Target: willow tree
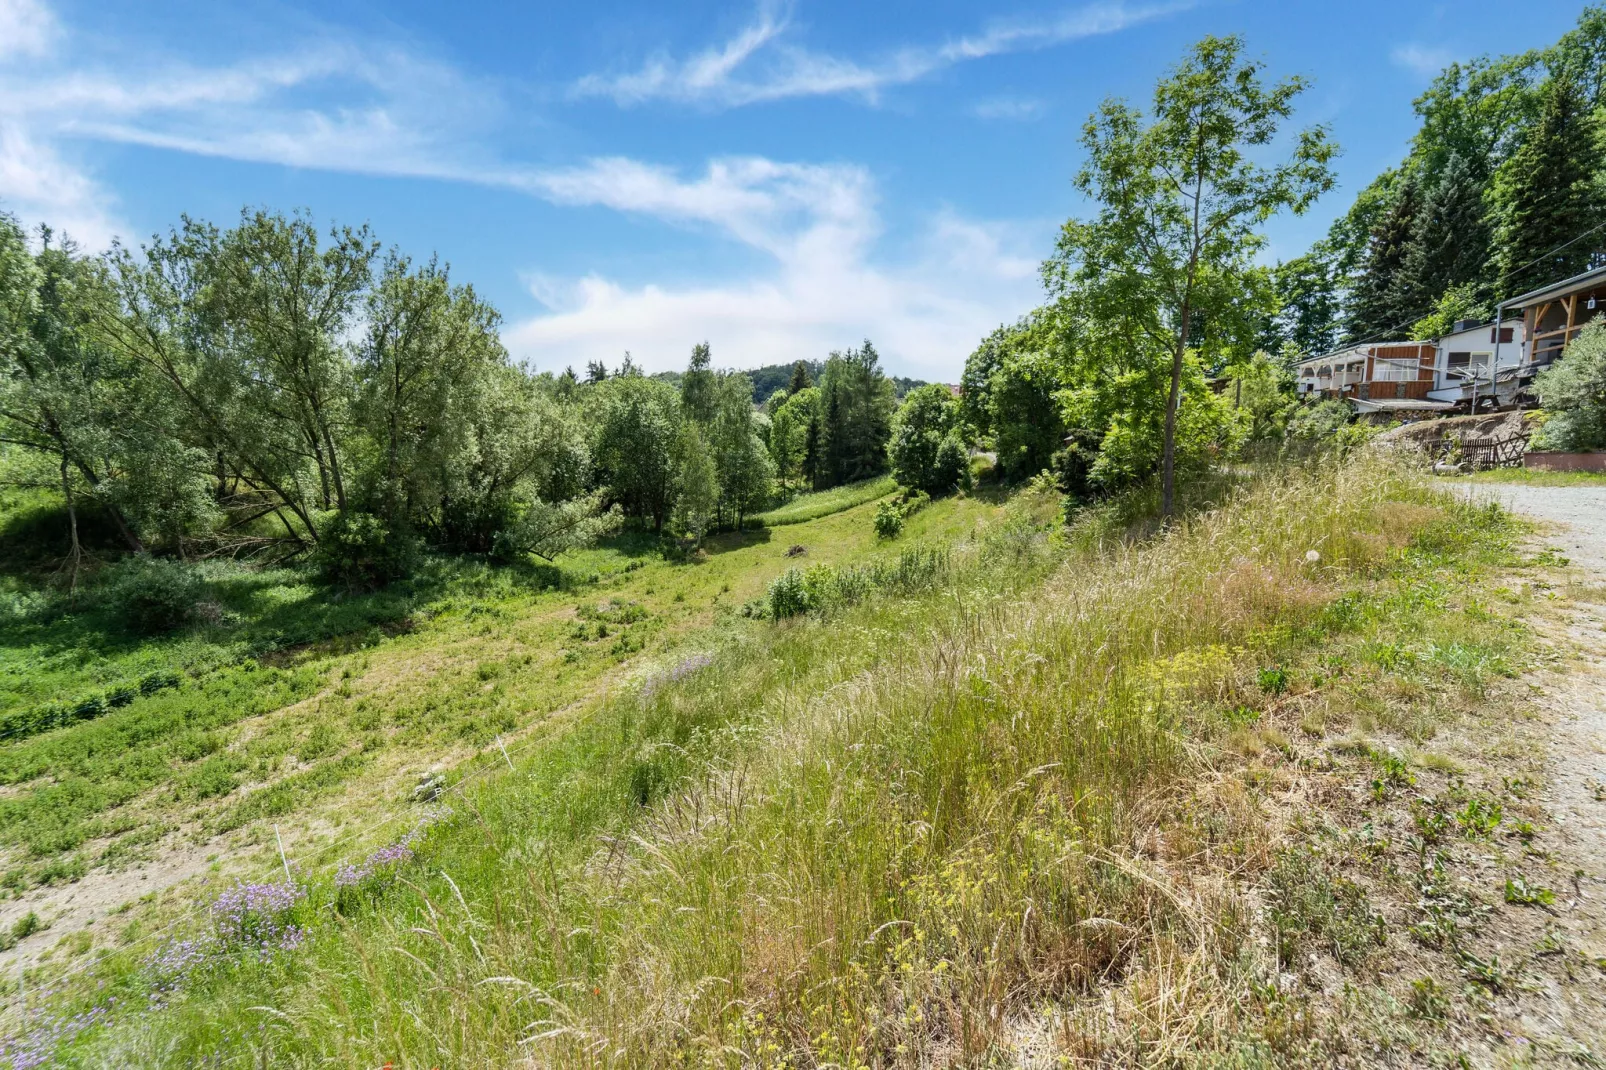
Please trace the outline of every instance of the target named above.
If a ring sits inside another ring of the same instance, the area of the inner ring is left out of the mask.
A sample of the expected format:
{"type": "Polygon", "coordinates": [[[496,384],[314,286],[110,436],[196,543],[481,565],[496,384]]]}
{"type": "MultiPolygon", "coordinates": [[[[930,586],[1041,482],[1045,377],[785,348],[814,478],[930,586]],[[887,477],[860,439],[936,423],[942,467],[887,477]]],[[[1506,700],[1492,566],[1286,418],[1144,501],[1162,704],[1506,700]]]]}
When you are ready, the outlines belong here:
{"type": "Polygon", "coordinates": [[[1063,227],[1055,257],[1045,264],[1045,281],[1062,295],[1077,290],[1081,305],[1098,321],[1136,331],[1130,342],[1169,364],[1161,462],[1163,516],[1174,514],[1177,412],[1186,360],[1191,351],[1207,362],[1249,355],[1274,297],[1255,256],[1265,243],[1259,227],[1279,211],[1303,212],[1335,182],[1329,164],[1337,149],[1320,126],[1299,131],[1287,159],[1270,166],[1260,163],[1292,114],[1293,101],[1307,86],[1298,76],[1267,86],[1260,63],[1245,59],[1239,37],[1205,37],[1157,86],[1149,116],[1119,99],[1106,100],[1083,128],[1088,160],[1075,179],[1077,187],[1101,206],[1092,221],[1071,220],[1063,227]]]}

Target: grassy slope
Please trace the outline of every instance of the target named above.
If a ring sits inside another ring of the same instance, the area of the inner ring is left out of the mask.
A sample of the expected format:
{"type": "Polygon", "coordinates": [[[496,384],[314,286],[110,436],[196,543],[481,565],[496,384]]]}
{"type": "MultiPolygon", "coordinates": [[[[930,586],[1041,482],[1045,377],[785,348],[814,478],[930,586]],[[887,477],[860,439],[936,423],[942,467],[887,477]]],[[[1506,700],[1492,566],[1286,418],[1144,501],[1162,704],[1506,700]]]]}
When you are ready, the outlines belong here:
{"type": "MultiPolygon", "coordinates": [[[[783,546],[763,531],[716,537],[693,563],[668,562],[643,540],[626,538],[564,559],[565,589],[542,589],[552,575],[442,561],[413,590],[344,599],[321,592],[293,569],[254,573],[218,569],[211,588],[229,612],[223,621],[167,640],[128,641],[86,601],[74,615],[20,612],[0,624],[0,677],[16,682],[9,693],[0,689],[0,709],[65,697],[164,667],[189,672],[184,687],[137,700],[98,719],[0,748],[0,842],[11,859],[6,881],[14,890],[83,878],[117,881],[116,873],[198,845],[213,856],[276,858],[272,823],[281,823],[289,853],[312,860],[317,845],[401,809],[420,768],[461,760],[523,731],[675,653],[679,646],[733,626],[733,610],[790,564],[783,546]]],[[[880,553],[864,508],[840,512],[792,529],[788,542],[808,545],[807,561],[849,561],[880,553]]],[[[934,511],[922,532],[945,541],[993,509],[986,502],[959,499],[934,511]]]]}
{"type": "MultiPolygon", "coordinates": [[[[1462,702],[1519,658],[1520,636],[1489,613],[1451,600],[1507,538],[1498,515],[1451,505],[1386,472],[1371,470],[1280,477],[1144,549],[1122,547],[1107,521],[1086,519],[1070,544],[1051,552],[1019,512],[960,553],[950,582],[930,596],[879,599],[831,619],[732,632],[708,668],[642,692],[620,692],[521,759],[517,771],[483,778],[453,800],[456,817],[427,835],[420,862],[369,900],[336,902],[324,881],[301,910],[313,933],[298,953],[231,960],[194,975],[164,1013],[92,1035],[91,1059],[176,1066],[213,1052],[345,1065],[497,1065],[532,1050],[541,1062],[910,1065],[1043,1045],[1076,1055],[1087,1031],[1044,1010],[1113,984],[1126,999],[1112,1044],[1129,1054],[1230,1049],[1249,1034],[1306,1042],[1274,1028],[1283,996],[1257,986],[1261,968],[1232,950],[1253,945],[1250,917],[1230,894],[1181,892],[1156,870],[1155,838],[1227,861],[1221,879],[1259,881],[1273,861],[1242,816],[1256,777],[1221,784],[1219,769],[1293,752],[1277,720],[1290,693],[1344,695],[1301,724],[1312,736],[1369,722],[1426,736],[1444,695],[1462,702]]],[[[130,959],[109,961],[115,987],[137,1002],[144,979],[130,959]]]]}
{"type": "Polygon", "coordinates": [[[758,515],[754,519],[757,524],[767,527],[787,526],[817,519],[882,498],[897,490],[897,485],[891,476],[882,476],[822,491],[802,495],[777,508],[758,515]]]}

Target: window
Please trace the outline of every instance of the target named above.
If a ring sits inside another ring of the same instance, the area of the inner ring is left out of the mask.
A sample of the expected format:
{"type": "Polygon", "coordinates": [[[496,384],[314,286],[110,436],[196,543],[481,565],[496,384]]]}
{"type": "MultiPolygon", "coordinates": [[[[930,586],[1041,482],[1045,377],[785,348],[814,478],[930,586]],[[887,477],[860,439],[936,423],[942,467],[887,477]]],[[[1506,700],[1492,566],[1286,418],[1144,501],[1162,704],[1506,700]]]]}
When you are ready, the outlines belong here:
{"type": "Polygon", "coordinates": [[[1485,372],[1490,362],[1492,354],[1488,352],[1450,352],[1448,356],[1447,369],[1451,372],[1459,372],[1465,374],[1481,374],[1485,372]]]}
{"type": "Polygon", "coordinates": [[[1491,335],[1490,339],[1491,343],[1511,343],[1514,339],[1514,328],[1510,327],[1504,327],[1498,328],[1491,327],[1491,335]]]}
{"type": "Polygon", "coordinates": [[[1382,382],[1404,382],[1415,381],[1419,376],[1419,365],[1414,361],[1399,359],[1376,359],[1373,365],[1373,381],[1382,382]]]}

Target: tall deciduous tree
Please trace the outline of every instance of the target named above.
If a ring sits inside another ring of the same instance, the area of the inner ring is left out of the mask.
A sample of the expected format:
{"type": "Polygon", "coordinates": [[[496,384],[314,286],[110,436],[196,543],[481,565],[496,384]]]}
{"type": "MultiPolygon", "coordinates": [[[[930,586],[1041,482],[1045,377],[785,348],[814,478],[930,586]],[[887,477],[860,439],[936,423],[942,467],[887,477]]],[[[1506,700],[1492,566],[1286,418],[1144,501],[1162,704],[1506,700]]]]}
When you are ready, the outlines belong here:
{"type": "Polygon", "coordinates": [[[713,419],[715,407],[716,374],[711,367],[711,351],[707,342],[694,345],[687,369],[681,380],[681,410],[684,417],[706,424],[713,419]]]}
{"type": "Polygon", "coordinates": [[[723,516],[733,518],[739,531],[747,515],[762,506],[774,474],[774,465],[764,444],[758,436],[752,404],[752,383],[744,373],[730,373],[719,376],[714,389],[714,415],[709,427],[709,439],[718,475],[720,511],[723,516]]]}
{"type": "Polygon", "coordinates": [[[1079,289],[1097,320],[1130,323],[1170,363],[1161,460],[1162,514],[1174,513],[1177,414],[1185,363],[1191,349],[1210,356],[1251,347],[1270,296],[1264,273],[1254,266],[1254,255],[1264,244],[1258,227],[1278,211],[1304,212],[1334,181],[1329,163],[1336,150],[1320,126],[1300,131],[1288,159],[1268,168],[1251,160],[1277,137],[1305,83],[1297,76],[1267,87],[1261,76],[1262,64],[1244,59],[1242,41],[1235,37],[1207,37],[1156,87],[1151,121],[1123,101],[1107,100],[1086,125],[1083,141],[1090,158],[1076,178],[1078,188],[1098,202],[1101,210],[1092,222],[1070,220],[1062,230],[1056,258],[1045,264],[1046,279],[1055,290],[1079,289]]]}

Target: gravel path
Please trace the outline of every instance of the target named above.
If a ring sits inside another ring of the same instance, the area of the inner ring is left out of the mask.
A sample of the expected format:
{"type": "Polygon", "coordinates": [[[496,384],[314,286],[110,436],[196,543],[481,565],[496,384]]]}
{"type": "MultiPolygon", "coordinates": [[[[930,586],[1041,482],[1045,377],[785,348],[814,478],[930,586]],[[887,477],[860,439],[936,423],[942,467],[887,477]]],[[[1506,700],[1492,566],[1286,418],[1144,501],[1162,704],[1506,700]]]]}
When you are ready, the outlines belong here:
{"type": "Polygon", "coordinates": [[[1550,487],[1519,484],[1462,484],[1454,486],[1455,491],[1475,499],[1495,499],[1512,510],[1549,523],[1557,529],[1546,533],[1546,542],[1558,544],[1573,564],[1596,574],[1597,579],[1606,583],[1606,486],[1584,486],[1550,487]]]}

